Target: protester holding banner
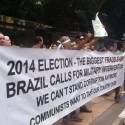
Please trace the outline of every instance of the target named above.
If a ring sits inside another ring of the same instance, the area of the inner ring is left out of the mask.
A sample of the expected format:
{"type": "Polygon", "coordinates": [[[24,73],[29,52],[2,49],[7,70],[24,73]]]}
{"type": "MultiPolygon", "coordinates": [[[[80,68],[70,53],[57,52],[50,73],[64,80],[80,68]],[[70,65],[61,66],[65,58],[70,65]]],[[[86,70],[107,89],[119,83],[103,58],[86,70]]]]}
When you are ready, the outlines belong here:
{"type": "MultiPolygon", "coordinates": [[[[67,36],[63,36],[57,41],[58,45],[57,49],[65,49],[70,50],[74,49],[74,43],[72,46],[71,39],[67,36]]],[[[77,114],[77,111],[73,111],[73,112],[63,118],[63,124],[68,125],[73,125],[69,122],[73,121],[77,122],[81,122],[83,120],[79,118],[77,114]]]]}
{"type": "MultiPolygon", "coordinates": [[[[106,43],[106,45],[107,51],[114,52],[112,53],[116,53],[122,52],[118,50],[118,45],[115,45],[119,43],[115,43],[114,40],[110,39],[108,39],[109,40],[107,45],[106,43]],[[119,51],[120,52],[118,52],[118,51],[119,51]]],[[[120,86],[116,88],[115,89],[115,95],[114,99],[116,103],[119,103],[120,99],[120,86]]]]}
{"type": "MultiPolygon", "coordinates": [[[[118,45],[118,50],[121,52],[119,53],[124,53],[125,51],[125,45],[123,40],[121,44],[120,42],[118,45]]],[[[125,94],[125,74],[124,72],[124,77],[123,90],[122,89],[121,94],[125,94]]]]}
{"type": "Polygon", "coordinates": [[[57,42],[58,46],[57,49],[70,49],[68,50],[72,49],[71,45],[71,41],[69,37],[67,36],[62,36],[57,42]]]}
{"type": "Polygon", "coordinates": [[[41,36],[37,36],[35,39],[35,46],[34,44],[33,48],[45,48],[44,41],[43,42],[43,37],[41,36]]]}
{"type": "MultiPolygon", "coordinates": [[[[66,36],[62,36],[57,42],[54,47],[52,45],[51,49],[60,49],[56,51],[37,49],[30,49],[24,48],[20,49],[14,48],[7,48],[8,53],[5,53],[5,48],[1,48],[1,56],[3,60],[1,62],[1,88],[0,87],[1,96],[0,119],[4,121],[6,125],[13,125],[14,123],[17,125],[21,124],[22,125],[26,124],[29,125],[49,125],[55,123],[54,125],[59,125],[62,118],[65,125],[72,125],[72,121],[79,122],[83,121],[78,116],[80,107],[85,111],[91,112],[91,109],[87,109],[88,105],[91,105],[91,101],[92,99],[112,90],[115,89],[115,100],[119,102],[119,98],[120,86],[122,81],[123,67],[123,60],[124,56],[122,52],[118,55],[114,54],[117,50],[116,46],[109,41],[106,48],[104,53],[98,53],[95,47],[95,44],[100,41],[90,33],[80,36],[78,40],[71,41],[70,37],[66,36]],[[15,111],[17,116],[21,117],[15,117],[15,111]],[[68,51],[69,50],[75,50],[77,51],[68,51]],[[79,50],[87,50],[85,51],[78,51],[79,50]],[[8,118],[6,122],[6,117],[8,118]],[[8,56],[7,54],[11,54],[8,56]]],[[[33,48],[44,48],[44,44],[43,37],[37,35],[33,48]]],[[[9,38],[0,33],[0,46],[9,46],[11,42],[9,38]]],[[[102,48],[99,50],[102,51],[102,48]]]]}

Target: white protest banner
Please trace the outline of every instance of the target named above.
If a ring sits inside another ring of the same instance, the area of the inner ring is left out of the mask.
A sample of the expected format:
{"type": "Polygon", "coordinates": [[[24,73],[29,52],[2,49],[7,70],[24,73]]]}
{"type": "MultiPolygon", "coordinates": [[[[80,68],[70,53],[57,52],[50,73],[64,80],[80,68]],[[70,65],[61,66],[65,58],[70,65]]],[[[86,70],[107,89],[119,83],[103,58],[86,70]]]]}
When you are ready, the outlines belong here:
{"type": "Polygon", "coordinates": [[[58,120],[81,106],[92,99],[105,93],[119,86],[123,83],[124,73],[123,62],[124,64],[124,54],[115,54],[108,52],[102,53],[94,52],[76,51],[60,50],[62,51],[30,48],[32,49],[14,48],[10,48],[0,47],[0,109],[0,120],[1,124],[8,125],[50,125],[58,120]]]}
{"type": "Polygon", "coordinates": [[[98,14],[97,12],[95,19],[96,20],[92,20],[93,30],[94,28],[94,36],[97,37],[104,37],[108,36],[108,34],[104,26],[100,20],[98,16],[98,14]]]}

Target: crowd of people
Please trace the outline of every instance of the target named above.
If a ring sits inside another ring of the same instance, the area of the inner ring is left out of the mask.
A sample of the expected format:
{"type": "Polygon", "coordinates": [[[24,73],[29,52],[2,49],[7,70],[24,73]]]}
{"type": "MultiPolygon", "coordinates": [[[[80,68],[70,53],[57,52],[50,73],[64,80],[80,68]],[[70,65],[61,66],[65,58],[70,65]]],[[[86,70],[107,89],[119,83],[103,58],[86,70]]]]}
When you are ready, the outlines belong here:
{"type": "MultiPolygon", "coordinates": [[[[72,40],[71,41],[70,37],[66,36],[62,36],[57,42],[53,43],[50,47],[50,49],[61,49],[78,50],[95,51],[104,52],[108,51],[115,52],[123,52],[125,51],[125,47],[124,44],[119,41],[113,40],[114,39],[104,38],[95,38],[93,34],[89,33],[87,34],[81,34],[77,36],[72,40]]],[[[78,118],[77,111],[75,111],[73,112],[67,116],[63,118],[63,120],[64,124],[69,125],[70,125],[70,123],[66,123],[71,121],[80,122],[81,122],[81,119],[78,118]],[[67,117],[71,119],[66,119],[67,117]]],[[[81,107],[80,108],[80,112],[92,112],[91,107],[91,102],[88,102],[88,103],[81,107]]],[[[121,88],[119,87],[115,89],[115,94],[114,99],[116,103],[118,103],[120,99],[120,90],[121,88]]],[[[124,92],[125,90],[125,83],[124,85],[124,92]]]]}
{"type": "MultiPolygon", "coordinates": [[[[109,51],[114,52],[121,51],[119,52],[124,52],[125,50],[125,45],[118,41],[107,38],[95,38],[93,34],[91,33],[85,33],[81,34],[81,33],[74,37],[70,37],[66,35],[65,36],[61,36],[57,41],[53,41],[48,49],[60,49],[77,50],[95,51],[104,52],[109,51]]],[[[64,117],[63,120],[62,120],[65,125],[70,125],[70,121],[82,122],[81,121],[83,120],[78,117],[78,112],[92,112],[91,107],[91,102],[81,107],[79,111],[77,110],[64,117]]],[[[13,46],[12,42],[9,37],[10,36],[7,36],[2,33],[0,33],[0,46],[13,46]]],[[[37,36],[35,40],[34,41],[34,45],[31,47],[36,48],[46,48],[46,46],[44,40],[42,36],[37,36]]],[[[119,87],[115,89],[115,96],[114,98],[116,102],[119,102],[120,92],[120,87],[119,87]]],[[[124,92],[125,90],[125,83],[124,85],[124,92]]],[[[58,121],[56,124],[58,125],[58,121]]]]}

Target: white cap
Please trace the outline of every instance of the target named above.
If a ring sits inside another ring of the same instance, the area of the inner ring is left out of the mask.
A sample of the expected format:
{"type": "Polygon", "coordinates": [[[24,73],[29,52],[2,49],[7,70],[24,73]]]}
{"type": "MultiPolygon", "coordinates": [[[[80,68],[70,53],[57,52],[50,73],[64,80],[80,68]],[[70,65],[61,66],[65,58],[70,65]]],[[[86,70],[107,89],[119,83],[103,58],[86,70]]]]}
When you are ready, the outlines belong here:
{"type": "Polygon", "coordinates": [[[84,37],[85,36],[80,36],[80,39],[83,39],[84,37]]]}

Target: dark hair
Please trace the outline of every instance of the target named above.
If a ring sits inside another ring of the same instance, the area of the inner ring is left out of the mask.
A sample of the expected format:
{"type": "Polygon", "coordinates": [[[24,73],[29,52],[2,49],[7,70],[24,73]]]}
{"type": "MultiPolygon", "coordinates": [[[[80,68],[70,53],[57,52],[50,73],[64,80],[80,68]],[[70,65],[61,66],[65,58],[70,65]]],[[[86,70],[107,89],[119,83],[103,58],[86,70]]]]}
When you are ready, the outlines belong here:
{"type": "Polygon", "coordinates": [[[118,42],[117,45],[117,49],[120,50],[121,50],[122,47],[123,49],[123,44],[120,42],[118,42]]]}

